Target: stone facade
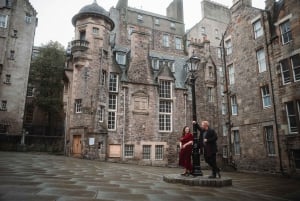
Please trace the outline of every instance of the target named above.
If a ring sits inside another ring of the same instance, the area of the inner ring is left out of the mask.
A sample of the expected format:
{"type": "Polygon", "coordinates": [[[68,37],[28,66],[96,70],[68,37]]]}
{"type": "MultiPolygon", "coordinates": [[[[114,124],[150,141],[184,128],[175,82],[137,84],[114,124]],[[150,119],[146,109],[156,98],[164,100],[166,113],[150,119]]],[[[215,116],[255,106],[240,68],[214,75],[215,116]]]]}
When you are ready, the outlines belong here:
{"type": "Polygon", "coordinates": [[[267,10],[262,10],[251,7],[251,3],[247,1],[236,1],[231,8],[231,21],[223,38],[225,57],[225,71],[227,78],[225,82],[225,90],[229,108],[227,116],[229,128],[226,147],[229,154],[228,162],[235,164],[238,169],[257,171],[279,172],[283,174],[294,172],[299,168],[299,123],[299,113],[296,109],[299,105],[299,72],[298,68],[299,62],[299,40],[296,33],[299,28],[299,1],[267,1],[267,10]],[[289,72],[293,78],[288,76],[284,70],[288,68],[292,66],[289,72]],[[291,79],[283,81],[282,79],[291,79]],[[286,40],[283,44],[282,40],[286,40]]]}
{"type": "Polygon", "coordinates": [[[299,167],[299,59],[299,39],[296,34],[299,29],[299,1],[266,1],[266,10],[254,8],[251,0],[234,1],[231,8],[206,0],[202,1],[202,20],[185,34],[182,12],[182,1],[174,0],[167,9],[167,16],[158,15],[150,12],[128,7],[128,1],[119,1],[115,8],[111,8],[109,14],[95,3],[84,7],[73,19],[76,40],[71,43],[65,86],[68,90],[64,98],[65,103],[68,150],[69,155],[113,161],[120,161],[145,165],[178,165],[178,140],[184,125],[191,125],[192,117],[191,92],[189,84],[189,73],[183,68],[188,58],[195,55],[201,59],[196,81],[197,121],[208,120],[218,134],[219,158],[223,165],[231,165],[240,170],[279,172],[283,174],[295,172],[299,167]],[[89,6],[97,7],[98,13],[90,13],[89,6]]]}
{"type": "Polygon", "coordinates": [[[17,135],[21,135],[22,133],[24,111],[30,64],[35,31],[37,24],[36,12],[28,0],[1,0],[0,3],[0,74],[1,78],[0,87],[0,134],[17,135]]]}
{"type": "Polygon", "coordinates": [[[66,108],[67,136],[69,143],[69,154],[92,158],[99,158],[103,160],[122,161],[147,165],[177,165],[179,140],[181,130],[187,122],[188,112],[185,79],[186,71],[182,68],[187,56],[184,51],[183,41],[184,31],[183,17],[175,13],[182,13],[182,1],[174,1],[168,8],[168,17],[128,7],[127,1],[119,1],[116,7],[110,10],[110,16],[95,3],[82,8],[78,14],[74,16],[73,21],[76,30],[75,38],[81,41],[80,33],[85,32],[85,41],[89,42],[86,49],[77,49],[73,41],[66,71],[68,93],[64,97],[66,108]],[[82,112],[74,111],[75,99],[82,99],[82,112]],[[95,35],[89,32],[99,25],[105,25],[99,27],[99,41],[95,42],[95,35]],[[95,18],[88,9],[96,7],[98,10],[95,18]],[[179,16],[177,20],[173,18],[179,16]]]}

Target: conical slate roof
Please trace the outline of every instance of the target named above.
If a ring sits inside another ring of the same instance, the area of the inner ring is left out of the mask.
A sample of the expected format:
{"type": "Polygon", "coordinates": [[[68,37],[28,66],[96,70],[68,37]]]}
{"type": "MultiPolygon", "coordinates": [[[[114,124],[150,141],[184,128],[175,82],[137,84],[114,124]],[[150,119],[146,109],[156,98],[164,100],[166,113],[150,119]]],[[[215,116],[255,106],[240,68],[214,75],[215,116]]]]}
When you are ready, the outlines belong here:
{"type": "Polygon", "coordinates": [[[87,5],[81,8],[79,12],[72,18],[72,23],[75,27],[76,23],[76,21],[81,18],[90,16],[94,16],[101,17],[108,21],[110,24],[111,22],[112,27],[111,29],[115,28],[114,27],[114,23],[113,21],[109,16],[109,12],[108,12],[103,8],[97,4],[96,0],[92,3],[93,4],[87,5]]]}

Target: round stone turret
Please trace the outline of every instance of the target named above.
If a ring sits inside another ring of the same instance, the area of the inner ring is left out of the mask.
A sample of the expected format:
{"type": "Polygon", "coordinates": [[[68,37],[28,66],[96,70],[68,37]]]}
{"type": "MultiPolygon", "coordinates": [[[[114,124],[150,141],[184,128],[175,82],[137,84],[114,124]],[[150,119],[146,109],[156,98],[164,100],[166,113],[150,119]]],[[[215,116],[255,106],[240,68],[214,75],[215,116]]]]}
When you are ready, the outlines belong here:
{"type": "Polygon", "coordinates": [[[92,4],[84,6],[84,7],[80,9],[80,10],[72,19],[72,23],[75,27],[76,25],[76,21],[83,18],[88,17],[89,17],[93,16],[102,18],[107,21],[107,22],[111,24],[111,30],[113,30],[114,26],[115,26],[113,21],[109,16],[109,12],[108,12],[103,8],[97,4],[96,0],[92,3],[92,4]]]}

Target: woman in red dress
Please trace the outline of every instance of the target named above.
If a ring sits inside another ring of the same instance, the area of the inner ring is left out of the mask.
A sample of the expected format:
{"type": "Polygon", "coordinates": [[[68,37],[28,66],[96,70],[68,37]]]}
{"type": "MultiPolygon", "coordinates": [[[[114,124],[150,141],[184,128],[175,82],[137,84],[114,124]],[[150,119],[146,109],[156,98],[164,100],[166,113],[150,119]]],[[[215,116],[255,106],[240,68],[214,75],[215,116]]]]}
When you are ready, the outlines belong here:
{"type": "Polygon", "coordinates": [[[191,157],[193,145],[193,136],[190,131],[190,128],[187,126],[186,125],[183,129],[181,139],[180,137],[181,147],[179,157],[179,166],[183,167],[185,168],[185,172],[180,175],[189,176],[192,172],[192,168],[191,157]]]}

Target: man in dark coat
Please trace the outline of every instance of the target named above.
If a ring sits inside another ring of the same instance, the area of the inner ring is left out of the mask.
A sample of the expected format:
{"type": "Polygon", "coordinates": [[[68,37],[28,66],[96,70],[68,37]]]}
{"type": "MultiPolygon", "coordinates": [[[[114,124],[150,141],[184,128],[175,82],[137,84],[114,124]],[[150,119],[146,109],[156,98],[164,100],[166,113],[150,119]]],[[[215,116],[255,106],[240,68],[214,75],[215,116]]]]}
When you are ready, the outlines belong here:
{"type": "Polygon", "coordinates": [[[207,121],[202,121],[201,126],[201,128],[197,122],[193,121],[194,125],[195,123],[197,128],[200,132],[199,143],[201,151],[203,150],[204,154],[204,158],[206,163],[212,168],[212,175],[209,176],[209,178],[216,178],[216,176],[221,177],[220,173],[220,169],[217,166],[216,160],[217,146],[217,139],[218,139],[217,135],[215,131],[209,127],[209,122],[207,121]]]}

